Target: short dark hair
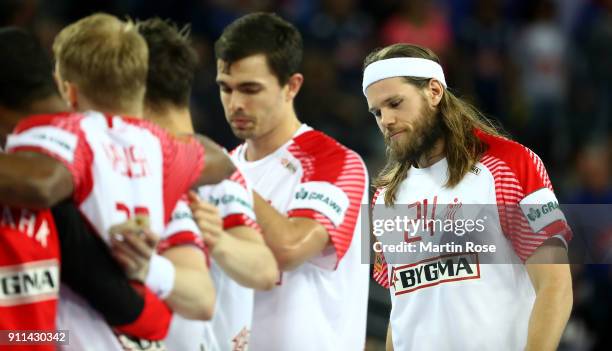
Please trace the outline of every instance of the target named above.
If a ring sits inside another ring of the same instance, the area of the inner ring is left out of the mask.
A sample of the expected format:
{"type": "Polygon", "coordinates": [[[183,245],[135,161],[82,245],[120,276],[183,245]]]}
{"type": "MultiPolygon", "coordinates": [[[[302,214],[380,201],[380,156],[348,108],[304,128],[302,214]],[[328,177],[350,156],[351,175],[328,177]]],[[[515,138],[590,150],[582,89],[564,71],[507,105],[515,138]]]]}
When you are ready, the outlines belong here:
{"type": "Polygon", "coordinates": [[[34,36],[26,31],[16,27],[5,27],[0,29],[0,105],[15,110],[23,110],[28,108],[30,104],[38,100],[47,98],[58,94],[52,73],[52,64],[48,55],[34,36]]]}
{"type": "Polygon", "coordinates": [[[302,37],[298,30],[290,23],[273,13],[258,12],[246,15],[238,19],[225,28],[221,36],[215,43],[215,52],[216,58],[224,61],[229,65],[246,57],[258,54],[264,54],[270,69],[281,85],[285,85],[291,75],[297,72],[302,61],[303,49],[302,37]]]}
{"type": "Polygon", "coordinates": [[[149,67],[145,97],[145,102],[150,105],[159,106],[168,103],[181,107],[188,106],[196,68],[198,63],[198,56],[189,39],[190,27],[187,25],[179,29],[177,25],[171,21],[158,18],[154,18],[139,22],[137,26],[140,33],[145,39],[149,48],[149,67]]]}

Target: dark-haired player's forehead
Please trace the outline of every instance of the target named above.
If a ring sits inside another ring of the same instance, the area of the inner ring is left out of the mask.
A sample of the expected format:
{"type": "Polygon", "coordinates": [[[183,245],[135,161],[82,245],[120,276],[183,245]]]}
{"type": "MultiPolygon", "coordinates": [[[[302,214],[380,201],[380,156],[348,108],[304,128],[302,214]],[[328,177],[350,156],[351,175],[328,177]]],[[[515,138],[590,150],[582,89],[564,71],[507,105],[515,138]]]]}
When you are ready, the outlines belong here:
{"type": "Polygon", "coordinates": [[[278,81],[276,77],[270,69],[264,54],[256,54],[236,61],[229,64],[222,60],[217,60],[217,76],[216,80],[219,85],[224,86],[235,86],[249,84],[258,84],[265,85],[270,84],[271,81],[278,81]]]}

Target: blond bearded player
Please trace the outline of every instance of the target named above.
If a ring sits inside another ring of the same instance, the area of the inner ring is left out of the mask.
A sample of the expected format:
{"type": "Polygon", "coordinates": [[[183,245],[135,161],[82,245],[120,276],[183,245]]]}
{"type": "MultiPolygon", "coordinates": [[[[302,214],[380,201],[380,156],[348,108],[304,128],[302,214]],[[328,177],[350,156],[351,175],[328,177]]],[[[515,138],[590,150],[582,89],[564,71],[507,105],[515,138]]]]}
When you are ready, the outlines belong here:
{"type": "MultiPolygon", "coordinates": [[[[571,279],[568,264],[533,264],[541,262],[567,262],[566,244],[572,234],[559,207],[551,206],[546,214],[539,218],[529,217],[529,210],[557,202],[546,172],[539,158],[525,147],[502,136],[481,117],[480,113],[447,90],[443,71],[436,56],[430,50],[407,44],[397,44],[373,52],[365,59],[363,85],[369,108],[384,136],[389,152],[387,166],[375,180],[377,191],[373,216],[383,207],[422,207],[446,203],[489,204],[488,222],[483,223],[491,240],[496,243],[498,252],[515,264],[486,264],[468,261],[465,254],[438,254],[420,262],[405,253],[400,263],[388,253],[378,257],[374,279],[390,288],[392,308],[386,349],[403,350],[555,350],[570,313],[572,302],[571,279]]],[[[441,240],[441,233],[434,232],[412,239],[427,243],[441,240]]],[[[384,243],[388,239],[383,235],[378,238],[384,243]]]]}

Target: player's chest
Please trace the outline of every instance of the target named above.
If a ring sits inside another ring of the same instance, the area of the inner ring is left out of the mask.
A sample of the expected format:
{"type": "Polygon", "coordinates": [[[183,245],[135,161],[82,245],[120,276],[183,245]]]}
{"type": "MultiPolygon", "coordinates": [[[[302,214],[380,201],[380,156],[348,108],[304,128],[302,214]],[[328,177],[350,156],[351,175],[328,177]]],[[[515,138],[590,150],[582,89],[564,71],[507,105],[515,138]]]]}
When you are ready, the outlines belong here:
{"type": "Polygon", "coordinates": [[[429,204],[427,205],[440,204],[484,204],[495,203],[495,186],[494,179],[486,169],[478,165],[472,171],[468,172],[458,184],[452,187],[447,186],[446,181],[446,177],[437,177],[421,174],[410,176],[401,184],[398,190],[396,203],[404,205],[429,204]]]}
{"type": "Polygon", "coordinates": [[[302,166],[298,160],[289,155],[284,155],[267,160],[263,163],[241,169],[255,191],[270,202],[276,209],[283,212],[288,208],[291,198],[301,181],[303,174],[302,166]]]}

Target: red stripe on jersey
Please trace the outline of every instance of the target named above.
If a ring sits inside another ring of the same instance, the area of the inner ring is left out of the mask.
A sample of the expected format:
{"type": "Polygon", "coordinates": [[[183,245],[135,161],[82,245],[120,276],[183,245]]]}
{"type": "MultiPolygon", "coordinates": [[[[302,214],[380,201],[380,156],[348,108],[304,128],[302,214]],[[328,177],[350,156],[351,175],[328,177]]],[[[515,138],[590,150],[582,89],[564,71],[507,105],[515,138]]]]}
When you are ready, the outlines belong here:
{"type": "Polygon", "coordinates": [[[210,261],[209,250],[208,246],[204,243],[203,239],[196,233],[188,231],[180,231],[182,232],[177,232],[159,242],[157,248],[157,253],[161,255],[166,251],[174,247],[185,245],[192,245],[202,250],[205,256],[206,263],[209,268],[212,261],[210,261]]]}
{"type": "Polygon", "coordinates": [[[201,237],[196,233],[189,231],[180,231],[173,234],[166,238],[165,238],[158,243],[157,250],[158,254],[162,254],[167,250],[174,247],[184,245],[193,245],[203,250],[204,250],[205,246],[203,241],[201,237]]]}
{"type": "Polygon", "coordinates": [[[330,137],[320,132],[311,130],[298,135],[288,149],[301,163],[303,171],[302,183],[313,181],[323,181],[328,182],[340,188],[349,197],[349,205],[342,223],[337,228],[323,214],[299,210],[291,211],[288,217],[301,217],[301,215],[317,220],[325,227],[335,248],[337,258],[336,267],[350,246],[356,227],[361,203],[366,185],[366,170],[362,160],[355,152],[345,147],[330,137]]]}
{"type": "Polygon", "coordinates": [[[518,182],[525,195],[527,195],[541,188],[546,187],[553,190],[550,180],[541,159],[532,151],[526,147],[514,141],[505,138],[494,136],[477,130],[476,134],[481,140],[487,144],[489,148],[485,154],[494,158],[507,167],[507,171],[514,175],[514,180],[518,182]]]}
{"type": "MultiPolygon", "coordinates": [[[[375,252],[375,260],[372,275],[373,278],[378,284],[387,289],[390,287],[389,279],[388,274],[388,266],[385,258],[383,253],[375,252]]],[[[371,208],[373,209],[375,205],[378,198],[382,192],[384,188],[377,188],[374,194],[372,199],[371,208]]]]}
{"type": "Polygon", "coordinates": [[[375,260],[373,270],[373,278],[378,284],[387,289],[391,286],[390,285],[388,270],[388,265],[385,258],[383,254],[379,252],[375,252],[375,260]]]}
{"type": "Polygon", "coordinates": [[[146,120],[124,117],[123,119],[126,123],[138,126],[148,130],[157,137],[161,144],[163,161],[163,179],[164,213],[164,223],[168,222],[176,203],[189,189],[198,178],[204,167],[205,153],[204,147],[194,138],[190,137],[187,141],[177,139],[160,127],[146,120]]]}
{"type": "Polygon", "coordinates": [[[373,195],[371,204],[371,208],[375,208],[374,207],[378,198],[382,192],[384,190],[381,188],[377,188],[375,191],[374,195],[373,195]]]}
{"type": "Polygon", "coordinates": [[[89,145],[86,140],[84,133],[80,128],[80,124],[84,117],[84,115],[76,113],[59,113],[51,115],[38,115],[29,117],[21,121],[14,129],[14,133],[20,133],[28,129],[40,126],[53,126],[61,129],[74,135],[79,139],[74,154],[74,158],[72,163],[67,162],[64,158],[54,153],[43,148],[25,146],[12,149],[11,152],[24,151],[31,151],[47,155],[60,162],[62,162],[72,175],[74,188],[73,199],[79,206],[91,192],[93,188],[92,166],[93,160],[93,153],[89,145]]]}
{"type": "Polygon", "coordinates": [[[168,306],[155,295],[151,290],[147,288],[141,283],[135,282],[130,282],[134,289],[144,297],[144,306],[142,311],[136,320],[131,323],[115,327],[119,332],[130,335],[139,335],[141,338],[154,341],[161,340],[165,338],[169,329],[172,316],[172,312],[168,306]]]}
{"type": "Polygon", "coordinates": [[[24,131],[33,127],[44,125],[52,125],[51,121],[57,118],[65,118],[71,116],[78,116],[81,114],[69,112],[61,112],[63,113],[49,114],[33,115],[21,120],[14,128],[13,133],[20,133],[24,131]]]}
{"type": "Polygon", "coordinates": [[[495,186],[496,198],[502,231],[511,242],[514,249],[520,259],[525,262],[542,243],[554,235],[562,235],[567,242],[571,237],[571,231],[564,221],[562,227],[550,225],[538,233],[533,233],[519,205],[520,201],[533,192],[545,187],[552,191],[552,186],[542,162],[537,155],[522,145],[504,138],[493,136],[477,131],[476,135],[487,144],[489,148],[480,161],[493,175],[495,186]]]}
{"type": "Polygon", "coordinates": [[[236,214],[231,214],[223,218],[223,228],[226,230],[236,227],[242,226],[246,226],[256,230],[260,231],[259,225],[253,220],[244,214],[240,213],[234,213],[236,214]]]}
{"type": "Polygon", "coordinates": [[[229,180],[233,181],[239,184],[244,188],[248,190],[246,180],[241,172],[237,169],[229,178],[229,180]]]}

